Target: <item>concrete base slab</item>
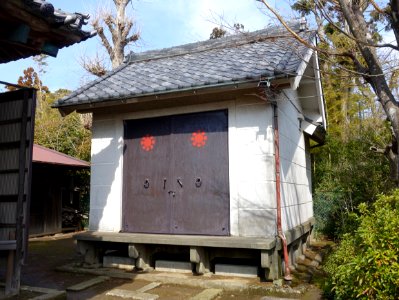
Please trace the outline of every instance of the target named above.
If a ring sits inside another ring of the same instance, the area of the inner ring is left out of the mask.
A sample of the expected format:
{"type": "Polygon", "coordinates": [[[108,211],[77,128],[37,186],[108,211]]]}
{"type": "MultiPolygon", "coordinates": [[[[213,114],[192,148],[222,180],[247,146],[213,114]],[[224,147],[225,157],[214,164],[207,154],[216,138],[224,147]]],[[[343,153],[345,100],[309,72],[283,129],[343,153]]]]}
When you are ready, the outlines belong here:
{"type": "Polygon", "coordinates": [[[295,300],[295,299],[299,300],[299,298],[286,298],[276,297],[270,296],[267,296],[263,297],[259,300],[295,300]]]}
{"type": "Polygon", "coordinates": [[[134,269],[136,261],[135,259],[130,257],[110,256],[104,256],[103,259],[103,267],[108,268],[116,268],[131,271],[134,269]]]}
{"type": "Polygon", "coordinates": [[[44,294],[33,298],[30,299],[32,300],[43,300],[52,299],[65,298],[66,294],[66,292],[62,290],[51,289],[47,288],[37,287],[25,286],[21,286],[20,289],[22,290],[40,293],[44,294]]]}
{"type": "Polygon", "coordinates": [[[230,276],[247,277],[256,278],[258,275],[258,268],[255,266],[242,265],[220,264],[215,264],[215,274],[217,275],[230,276]]]}
{"type": "Polygon", "coordinates": [[[60,299],[64,299],[66,295],[66,292],[64,291],[60,291],[56,292],[35,297],[29,300],[47,300],[60,299]]]}
{"type": "Polygon", "coordinates": [[[39,293],[47,294],[51,294],[55,293],[62,292],[62,291],[54,289],[45,288],[39,287],[25,286],[21,286],[20,289],[22,290],[34,292],[39,293]]]}
{"type": "Polygon", "coordinates": [[[161,283],[159,282],[153,282],[149,284],[144,286],[141,288],[135,291],[139,292],[144,293],[161,285],[161,283]]]}
{"type": "Polygon", "coordinates": [[[114,289],[106,293],[107,296],[120,297],[125,299],[129,299],[148,300],[154,300],[159,298],[159,296],[157,295],[139,292],[137,291],[133,291],[118,289],[114,289]]]}
{"type": "Polygon", "coordinates": [[[67,291],[76,292],[84,290],[95,285],[103,282],[109,280],[109,277],[105,276],[98,276],[98,277],[85,281],[75,285],[66,288],[67,291]]]}
{"type": "Polygon", "coordinates": [[[219,236],[182,235],[153,234],[114,232],[87,231],[75,235],[75,238],[79,241],[84,241],[113,242],[133,244],[150,244],[165,245],[188,246],[212,247],[234,248],[239,249],[257,249],[270,250],[274,248],[276,244],[276,239],[273,237],[269,238],[251,237],[219,236]]]}
{"type": "Polygon", "coordinates": [[[160,282],[163,284],[168,284],[185,285],[194,287],[223,289],[228,290],[241,290],[249,287],[251,278],[238,278],[210,280],[212,278],[213,274],[209,276],[192,276],[191,274],[179,273],[161,273],[155,274],[152,272],[139,274],[116,269],[92,269],[77,267],[73,265],[68,265],[57,268],[57,270],[67,272],[96,275],[98,276],[105,275],[116,278],[125,279],[138,279],[152,282],[155,281],[160,282]]]}
{"type": "Polygon", "coordinates": [[[222,293],[223,290],[221,289],[207,289],[203,291],[195,296],[189,299],[192,300],[211,300],[215,298],[222,293]]]}
{"type": "Polygon", "coordinates": [[[158,271],[166,272],[185,273],[192,273],[192,267],[190,262],[171,261],[163,260],[157,260],[155,263],[155,270],[158,271]]]}

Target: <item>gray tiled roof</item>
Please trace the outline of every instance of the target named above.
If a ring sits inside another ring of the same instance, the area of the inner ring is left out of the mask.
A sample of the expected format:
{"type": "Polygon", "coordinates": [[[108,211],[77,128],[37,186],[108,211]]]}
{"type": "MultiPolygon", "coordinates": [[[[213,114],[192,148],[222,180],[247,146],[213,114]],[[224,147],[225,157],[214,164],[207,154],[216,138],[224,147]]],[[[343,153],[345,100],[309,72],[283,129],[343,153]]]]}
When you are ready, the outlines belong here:
{"type": "MultiPolygon", "coordinates": [[[[71,106],[138,97],[148,95],[202,88],[218,85],[234,84],[238,82],[248,82],[258,80],[262,77],[294,76],[307,51],[306,47],[287,34],[280,26],[268,29],[185,45],[166,49],[128,54],[124,64],[102,77],[84,86],[56,103],[54,107],[71,106]]],[[[308,31],[298,33],[301,37],[308,41],[314,38],[314,32],[308,31]]]]}

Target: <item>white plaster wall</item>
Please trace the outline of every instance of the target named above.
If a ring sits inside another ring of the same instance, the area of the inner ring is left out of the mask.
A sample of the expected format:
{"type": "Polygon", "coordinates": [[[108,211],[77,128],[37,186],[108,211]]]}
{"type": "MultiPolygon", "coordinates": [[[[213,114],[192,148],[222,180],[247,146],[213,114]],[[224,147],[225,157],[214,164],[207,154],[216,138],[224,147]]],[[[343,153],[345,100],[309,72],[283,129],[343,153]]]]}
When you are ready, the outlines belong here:
{"type": "Polygon", "coordinates": [[[235,113],[235,130],[234,139],[231,143],[230,152],[230,166],[235,168],[233,185],[237,186],[237,199],[236,208],[238,216],[237,223],[238,227],[234,234],[241,236],[274,236],[276,232],[275,174],[273,139],[273,131],[272,124],[273,118],[271,106],[252,97],[243,97],[236,100],[235,113]]]}
{"type": "MultiPolygon", "coordinates": [[[[275,169],[272,121],[273,117],[271,106],[253,96],[246,96],[238,99],[217,103],[113,115],[102,115],[94,114],[93,121],[91,196],[90,208],[90,229],[104,231],[119,231],[121,227],[123,156],[123,120],[223,109],[228,109],[229,168],[230,200],[230,233],[234,236],[276,236],[275,169]]],[[[279,101],[282,176],[283,213],[285,228],[290,228],[297,225],[306,220],[312,215],[312,207],[307,165],[307,160],[305,156],[305,143],[302,133],[298,130],[297,115],[286,100],[279,101]],[[287,219],[287,213],[293,215],[287,219]]]]}
{"type": "Polygon", "coordinates": [[[298,116],[302,112],[301,107],[297,99],[297,95],[296,91],[290,90],[285,90],[278,101],[278,112],[280,143],[281,171],[282,215],[283,223],[283,230],[290,229],[308,220],[313,216],[313,208],[311,188],[311,176],[310,155],[306,139],[302,131],[300,130],[298,116]]]}
{"type": "Polygon", "coordinates": [[[89,230],[114,231],[119,231],[121,222],[121,203],[122,195],[121,191],[122,173],[122,152],[123,142],[120,125],[115,115],[101,116],[94,114],[93,119],[91,157],[91,182],[90,205],[90,219],[89,230]]]}

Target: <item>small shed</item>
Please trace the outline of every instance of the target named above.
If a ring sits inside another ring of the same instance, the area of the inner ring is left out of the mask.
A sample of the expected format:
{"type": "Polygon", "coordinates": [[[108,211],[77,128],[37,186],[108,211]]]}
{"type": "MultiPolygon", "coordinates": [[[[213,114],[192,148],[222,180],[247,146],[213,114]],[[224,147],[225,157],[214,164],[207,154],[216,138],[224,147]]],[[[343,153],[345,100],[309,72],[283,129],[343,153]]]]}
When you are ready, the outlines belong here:
{"type": "Polygon", "coordinates": [[[32,172],[32,186],[30,211],[29,234],[31,237],[58,233],[66,231],[74,231],[79,229],[80,199],[80,191],[82,188],[75,179],[79,171],[86,170],[91,166],[85,161],[70,156],[35,144],[33,147],[32,172]]]}
{"type": "MultiPolygon", "coordinates": [[[[87,262],[98,263],[108,248],[123,248],[135,262],[137,268],[153,267],[164,253],[172,253],[192,263],[194,272],[200,274],[214,270],[216,265],[225,259],[249,259],[258,267],[260,276],[272,279],[281,276],[281,257],[285,262],[285,277],[289,279],[289,266],[305,247],[314,222],[313,215],[310,150],[312,140],[323,143],[326,121],[316,52],[306,47],[280,27],[271,27],[263,30],[159,50],[129,54],[125,63],[105,76],[92,82],[59,101],[55,106],[64,114],[74,111],[93,112],[90,219],[90,231],[77,236],[78,244],[87,262]]],[[[307,30],[305,24],[296,22],[291,25],[303,41],[315,43],[315,32],[307,30]]]]}

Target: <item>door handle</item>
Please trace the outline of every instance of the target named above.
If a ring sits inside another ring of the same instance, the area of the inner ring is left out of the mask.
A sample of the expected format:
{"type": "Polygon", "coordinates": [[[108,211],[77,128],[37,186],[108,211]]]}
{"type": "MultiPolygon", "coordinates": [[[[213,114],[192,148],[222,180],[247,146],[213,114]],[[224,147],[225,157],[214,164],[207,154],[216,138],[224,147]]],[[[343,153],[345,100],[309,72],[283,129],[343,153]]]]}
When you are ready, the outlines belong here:
{"type": "Polygon", "coordinates": [[[144,188],[148,189],[149,187],[149,179],[145,179],[144,186],[144,188]]]}
{"type": "Polygon", "coordinates": [[[171,197],[175,197],[175,192],[173,191],[168,191],[168,194],[171,195],[173,196],[171,197]]]}
{"type": "Polygon", "coordinates": [[[202,181],[200,177],[197,177],[195,181],[195,185],[197,188],[201,187],[202,183],[202,181]]]}
{"type": "Polygon", "coordinates": [[[180,186],[183,187],[183,184],[180,178],[178,178],[177,181],[180,186]]]}

